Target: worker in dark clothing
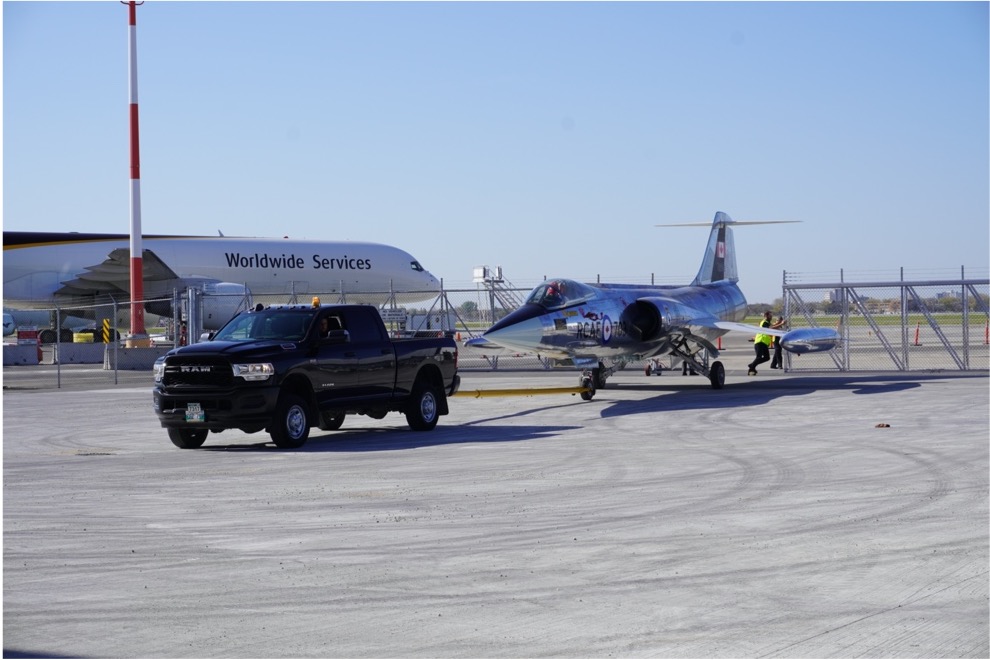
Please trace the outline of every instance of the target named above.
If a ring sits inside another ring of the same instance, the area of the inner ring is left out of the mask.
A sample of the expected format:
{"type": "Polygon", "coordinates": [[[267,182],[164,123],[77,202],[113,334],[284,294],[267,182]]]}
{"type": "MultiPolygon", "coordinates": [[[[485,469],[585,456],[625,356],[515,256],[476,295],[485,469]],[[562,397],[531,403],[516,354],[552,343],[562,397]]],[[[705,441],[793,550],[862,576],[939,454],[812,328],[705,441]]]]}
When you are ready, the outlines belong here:
{"type": "MultiPolygon", "coordinates": [[[[781,338],[774,336],[772,342],[773,352],[773,356],[770,367],[772,369],[782,369],[782,353],[781,338]]],[[[786,322],[781,315],[770,327],[774,329],[781,329],[785,327],[786,322]]]]}

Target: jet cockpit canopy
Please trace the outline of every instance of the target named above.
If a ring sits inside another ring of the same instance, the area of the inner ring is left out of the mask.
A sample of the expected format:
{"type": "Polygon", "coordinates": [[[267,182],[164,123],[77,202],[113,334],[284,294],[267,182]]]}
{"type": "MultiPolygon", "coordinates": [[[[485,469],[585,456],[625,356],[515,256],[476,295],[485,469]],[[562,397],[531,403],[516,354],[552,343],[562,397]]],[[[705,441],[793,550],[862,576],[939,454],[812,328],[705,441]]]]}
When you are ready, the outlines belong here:
{"type": "Polygon", "coordinates": [[[589,300],[595,296],[595,290],[587,285],[570,279],[554,279],[543,282],[530,293],[525,302],[539,305],[548,310],[552,310],[575,305],[589,300]]]}

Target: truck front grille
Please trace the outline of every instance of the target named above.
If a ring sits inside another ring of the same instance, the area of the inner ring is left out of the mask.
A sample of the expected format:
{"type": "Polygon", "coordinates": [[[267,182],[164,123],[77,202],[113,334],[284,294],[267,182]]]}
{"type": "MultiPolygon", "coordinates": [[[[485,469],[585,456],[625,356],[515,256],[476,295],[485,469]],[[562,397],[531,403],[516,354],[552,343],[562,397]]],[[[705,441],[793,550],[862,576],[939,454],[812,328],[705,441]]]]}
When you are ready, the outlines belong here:
{"type": "Polygon", "coordinates": [[[225,360],[192,357],[188,358],[173,357],[166,360],[163,382],[164,386],[171,387],[206,388],[231,386],[233,379],[232,368],[225,360]]]}

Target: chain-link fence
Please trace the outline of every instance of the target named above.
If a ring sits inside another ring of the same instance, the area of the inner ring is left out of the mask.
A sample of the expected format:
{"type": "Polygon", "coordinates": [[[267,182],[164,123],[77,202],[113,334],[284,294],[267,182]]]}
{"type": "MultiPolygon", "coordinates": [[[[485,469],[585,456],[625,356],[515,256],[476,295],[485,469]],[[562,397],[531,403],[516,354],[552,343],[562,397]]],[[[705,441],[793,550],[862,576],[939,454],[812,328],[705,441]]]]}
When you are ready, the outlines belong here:
{"type": "MultiPolygon", "coordinates": [[[[359,297],[336,292],[299,295],[205,295],[201,291],[175,292],[171,298],[147,300],[143,305],[149,347],[129,348],[126,339],[131,330],[130,305],[127,301],[82,307],[36,310],[34,324],[19,323],[18,335],[29,334],[32,327],[38,344],[4,345],[4,366],[46,365],[49,380],[60,385],[65,377],[95,383],[118,383],[120,370],[149,370],[155,358],[177,344],[196,343],[239,311],[260,304],[311,304],[315,297],[323,304],[356,303],[376,305],[394,337],[444,333],[462,340],[477,336],[523,301],[529,290],[487,284],[438,292],[363,294],[359,297]]],[[[791,329],[806,327],[836,327],[845,339],[841,348],[828,353],[803,355],[798,361],[785,354],[785,369],[796,371],[879,371],[990,370],[990,287],[987,279],[903,280],[850,282],[840,276],[839,282],[804,282],[801,274],[785,273],[781,309],[791,329]]],[[[549,369],[552,363],[533,354],[503,354],[487,357],[463,350],[458,363],[464,370],[549,369]]]]}
{"type": "Polygon", "coordinates": [[[802,282],[802,274],[785,273],[784,294],[784,316],[789,320],[791,328],[813,326],[838,328],[844,339],[841,349],[827,353],[803,355],[799,360],[787,359],[784,367],[794,370],[964,371],[990,369],[990,287],[987,279],[967,279],[964,275],[954,279],[905,279],[903,271],[900,279],[848,281],[844,275],[834,282],[802,282]]]}
{"type": "MultiPolygon", "coordinates": [[[[128,348],[125,341],[130,329],[130,302],[112,302],[101,304],[11,311],[16,326],[13,337],[4,343],[4,367],[38,366],[29,371],[4,370],[4,387],[13,387],[20,377],[31,376],[31,382],[60,386],[72,380],[94,385],[117,384],[121,371],[150,371],[150,365],[158,355],[165,352],[174,345],[175,322],[170,318],[153,314],[148,315],[155,325],[148,328],[148,348],[128,348]]],[[[171,309],[171,300],[151,299],[143,303],[144,309],[171,309]]]]}

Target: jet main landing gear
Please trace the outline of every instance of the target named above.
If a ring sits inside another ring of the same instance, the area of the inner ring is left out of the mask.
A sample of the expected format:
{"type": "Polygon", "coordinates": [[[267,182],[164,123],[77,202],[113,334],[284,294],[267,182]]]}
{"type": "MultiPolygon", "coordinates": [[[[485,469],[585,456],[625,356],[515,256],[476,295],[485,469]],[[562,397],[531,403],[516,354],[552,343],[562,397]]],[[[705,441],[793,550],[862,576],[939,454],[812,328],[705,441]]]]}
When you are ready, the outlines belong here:
{"type": "Polygon", "coordinates": [[[711,385],[713,389],[722,389],[725,381],[725,371],[723,365],[719,360],[712,363],[708,375],[711,385]]]}
{"type": "Polygon", "coordinates": [[[722,389],[725,382],[725,369],[721,362],[716,360],[709,365],[707,361],[707,353],[702,361],[695,360],[691,354],[674,351],[674,354],[683,359],[690,368],[708,378],[713,389],[722,389]]]}

